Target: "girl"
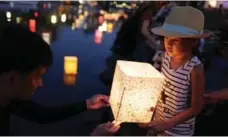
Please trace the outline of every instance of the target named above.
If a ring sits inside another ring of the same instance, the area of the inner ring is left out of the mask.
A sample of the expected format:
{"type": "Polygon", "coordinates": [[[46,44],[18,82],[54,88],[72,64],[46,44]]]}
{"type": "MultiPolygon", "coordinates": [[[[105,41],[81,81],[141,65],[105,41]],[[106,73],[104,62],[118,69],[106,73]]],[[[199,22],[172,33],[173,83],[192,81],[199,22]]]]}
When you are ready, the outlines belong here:
{"type": "Polygon", "coordinates": [[[201,11],[192,7],[182,7],[176,6],[170,13],[162,27],[157,27],[152,29],[152,32],[160,36],[164,36],[164,43],[166,52],[164,53],[162,61],[161,70],[165,77],[166,77],[163,86],[160,97],[155,110],[154,118],[151,122],[146,125],[149,127],[148,135],[156,135],[154,134],[165,136],[163,135],[174,136],[192,136],[194,133],[195,118],[199,113],[203,106],[204,77],[204,72],[203,65],[199,59],[196,54],[199,47],[200,38],[204,38],[209,36],[209,33],[204,33],[203,30],[204,21],[204,17],[201,11]]]}

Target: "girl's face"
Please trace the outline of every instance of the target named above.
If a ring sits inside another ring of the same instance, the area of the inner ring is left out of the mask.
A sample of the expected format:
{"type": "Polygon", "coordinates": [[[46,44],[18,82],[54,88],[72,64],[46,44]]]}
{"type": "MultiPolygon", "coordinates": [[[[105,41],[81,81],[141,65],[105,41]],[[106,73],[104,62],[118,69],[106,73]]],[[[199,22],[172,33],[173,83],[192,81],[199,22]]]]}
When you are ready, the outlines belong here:
{"type": "Polygon", "coordinates": [[[187,52],[192,52],[192,40],[184,39],[180,38],[164,37],[164,41],[165,49],[168,55],[172,57],[173,57],[177,56],[182,55],[187,52]]]}

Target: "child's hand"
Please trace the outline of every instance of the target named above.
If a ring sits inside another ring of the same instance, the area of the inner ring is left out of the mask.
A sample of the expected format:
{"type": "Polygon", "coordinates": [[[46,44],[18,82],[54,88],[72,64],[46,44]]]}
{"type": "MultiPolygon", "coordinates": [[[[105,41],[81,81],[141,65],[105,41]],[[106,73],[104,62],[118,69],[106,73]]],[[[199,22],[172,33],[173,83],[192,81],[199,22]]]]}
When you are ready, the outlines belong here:
{"type": "Polygon", "coordinates": [[[151,121],[149,125],[148,124],[148,128],[150,128],[154,131],[152,132],[158,133],[162,132],[171,128],[172,126],[170,122],[169,121],[165,121],[164,123],[164,121],[156,120],[155,121],[151,121]]]}
{"type": "MultiPolygon", "coordinates": [[[[137,125],[141,128],[147,128],[148,126],[151,122],[147,122],[149,123],[140,123],[137,125]]],[[[155,109],[156,108],[152,107],[147,111],[152,111],[152,113],[155,109]]]]}

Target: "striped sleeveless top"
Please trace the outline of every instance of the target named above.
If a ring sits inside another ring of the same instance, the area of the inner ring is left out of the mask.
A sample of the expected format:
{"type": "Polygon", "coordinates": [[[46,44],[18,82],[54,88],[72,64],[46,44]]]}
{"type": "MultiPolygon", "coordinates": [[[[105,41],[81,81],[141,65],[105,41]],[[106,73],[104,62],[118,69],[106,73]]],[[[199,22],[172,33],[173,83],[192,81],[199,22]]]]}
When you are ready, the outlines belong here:
{"type": "MultiPolygon", "coordinates": [[[[190,107],[191,95],[191,83],[190,78],[191,70],[192,70],[194,66],[201,64],[201,61],[196,56],[177,69],[171,69],[170,66],[170,62],[171,58],[167,54],[165,52],[162,60],[161,71],[165,77],[165,80],[162,89],[161,95],[158,101],[154,118],[159,121],[159,119],[163,121],[171,118],[180,113],[184,111],[190,107]]],[[[196,117],[194,117],[190,119],[181,124],[175,126],[168,130],[164,131],[167,134],[171,136],[191,136],[194,134],[195,118],[196,117]]],[[[150,133],[150,129],[148,133],[149,135],[150,133]]]]}

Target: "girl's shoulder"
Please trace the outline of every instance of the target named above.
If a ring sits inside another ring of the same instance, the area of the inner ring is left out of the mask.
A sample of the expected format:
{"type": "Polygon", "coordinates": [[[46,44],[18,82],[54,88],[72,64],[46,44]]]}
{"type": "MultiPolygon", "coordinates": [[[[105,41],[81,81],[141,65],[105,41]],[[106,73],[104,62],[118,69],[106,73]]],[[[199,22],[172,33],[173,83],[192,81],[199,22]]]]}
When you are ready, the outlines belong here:
{"type": "Polygon", "coordinates": [[[198,65],[202,65],[202,63],[199,58],[200,57],[194,56],[193,56],[190,61],[190,62],[194,64],[191,65],[197,66],[198,65]]]}
{"type": "Polygon", "coordinates": [[[194,68],[194,70],[198,70],[199,71],[204,70],[203,65],[203,64],[197,56],[196,56],[192,57],[192,58],[189,63],[190,69],[191,72],[194,68]]]}

